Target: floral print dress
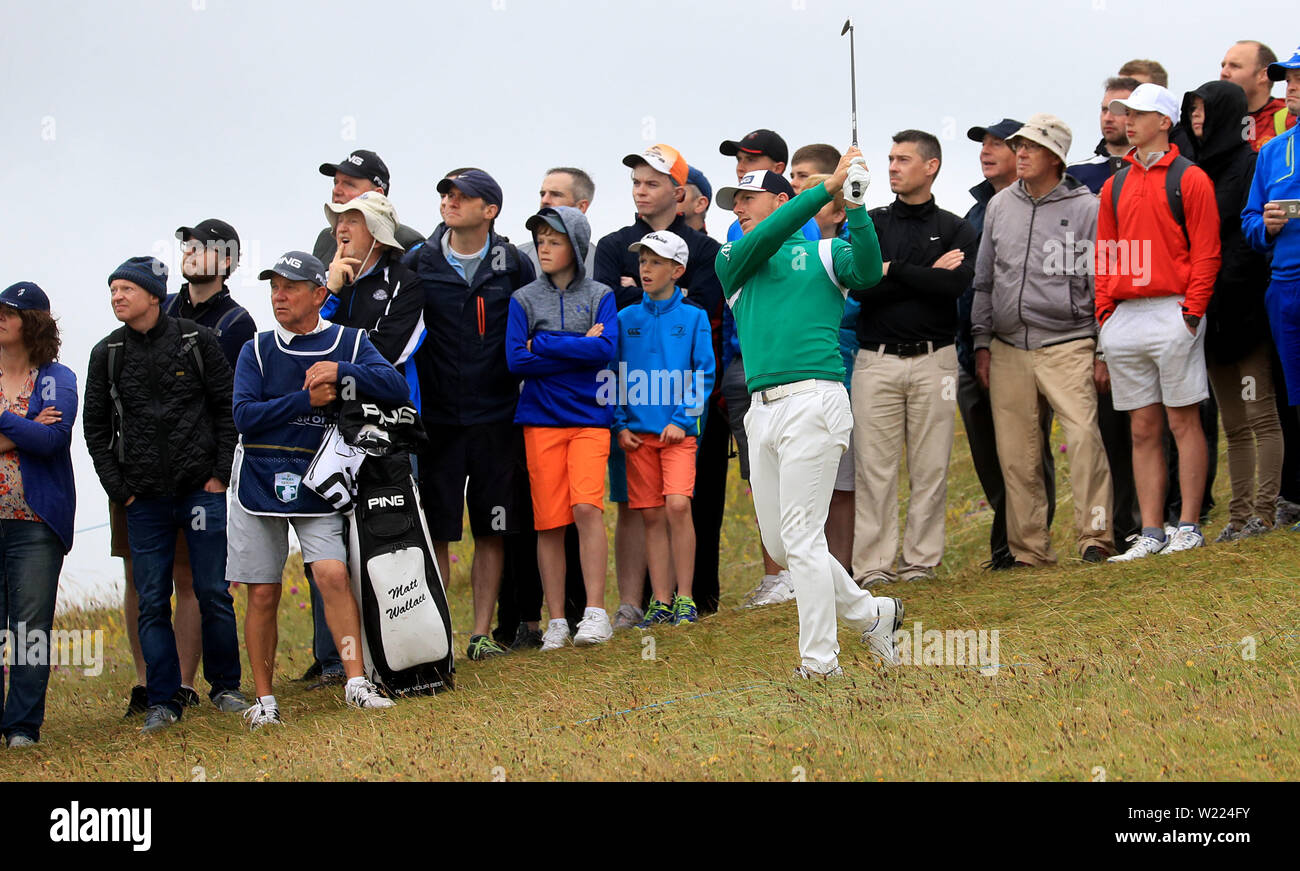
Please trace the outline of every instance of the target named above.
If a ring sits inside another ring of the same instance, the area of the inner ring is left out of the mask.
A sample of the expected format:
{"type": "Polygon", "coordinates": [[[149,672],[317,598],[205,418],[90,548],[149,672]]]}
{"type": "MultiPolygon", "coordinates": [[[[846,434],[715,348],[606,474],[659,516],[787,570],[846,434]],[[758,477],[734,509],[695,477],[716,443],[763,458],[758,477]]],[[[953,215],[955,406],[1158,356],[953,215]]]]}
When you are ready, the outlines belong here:
{"type": "MultiPolygon", "coordinates": [[[[0,454],[0,519],[35,521],[41,520],[26,501],[22,481],[17,448],[0,454]]],[[[31,395],[34,390],[37,370],[31,369],[17,397],[10,400],[0,387],[0,412],[9,411],[26,418],[31,395]]]]}

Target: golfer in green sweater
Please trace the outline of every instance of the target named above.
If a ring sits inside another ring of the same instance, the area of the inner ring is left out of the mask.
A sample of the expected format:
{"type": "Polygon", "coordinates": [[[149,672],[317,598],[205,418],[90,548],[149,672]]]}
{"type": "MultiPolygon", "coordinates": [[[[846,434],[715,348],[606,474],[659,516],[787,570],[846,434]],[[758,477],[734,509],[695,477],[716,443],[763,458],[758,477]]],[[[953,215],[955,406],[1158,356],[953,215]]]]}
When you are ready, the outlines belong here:
{"type": "Polygon", "coordinates": [[[718,205],[733,211],[745,235],[723,246],[716,259],[716,270],[735,318],[752,402],[744,422],[749,444],[752,491],[762,538],[776,562],[787,567],[793,580],[800,621],[800,665],[794,672],[800,678],[843,676],[838,660],[837,617],[863,634],[862,641],[888,665],[900,664],[894,634],[903,621],[903,607],[897,598],[874,597],[854,584],[849,573],[830,555],[823,532],[840,457],[848,446],[852,420],[839,341],[839,327],[848,288],[870,288],[881,279],[882,261],[873,225],[862,205],[870,178],[858,148],[850,148],[830,178],[797,196],[784,177],[762,169],[743,176],[738,185],[717,191],[718,205]],[[845,194],[850,241],[831,239],[810,243],[800,230],[842,188],[845,194]]]}

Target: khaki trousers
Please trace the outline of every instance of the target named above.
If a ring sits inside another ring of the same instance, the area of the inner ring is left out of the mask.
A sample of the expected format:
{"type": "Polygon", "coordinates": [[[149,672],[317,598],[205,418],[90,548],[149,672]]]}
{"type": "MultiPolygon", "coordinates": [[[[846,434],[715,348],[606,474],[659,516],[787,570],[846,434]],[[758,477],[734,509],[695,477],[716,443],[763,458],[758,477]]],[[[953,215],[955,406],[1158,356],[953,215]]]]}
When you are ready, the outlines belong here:
{"type": "Polygon", "coordinates": [[[999,459],[1006,485],[1008,544],[1016,560],[1035,565],[1056,563],[1047,522],[1047,497],[1041,458],[1043,436],[1040,429],[1038,396],[1045,398],[1062,425],[1068,450],[1078,552],[1092,546],[1114,553],[1111,512],[1112,488],[1109,467],[1098,425],[1098,399],[1092,376],[1096,343],[1090,338],[1025,351],[995,339],[991,344],[990,390],[999,459]]]}
{"type": "Polygon", "coordinates": [[[1268,343],[1262,343],[1255,351],[1233,364],[1219,364],[1207,361],[1208,375],[1219,407],[1228,444],[1228,460],[1232,494],[1228,520],[1243,526],[1251,517],[1258,516],[1269,525],[1273,524],[1276,498],[1279,492],[1284,451],[1282,431],[1276,407],[1268,343]]]}
{"type": "Polygon", "coordinates": [[[865,349],[858,352],[852,377],[853,445],[855,452],[855,520],[853,574],[859,584],[873,574],[895,579],[901,574],[939,566],[944,550],[947,471],[955,429],[958,370],[956,348],[951,345],[923,355],[902,357],[865,349]],[[898,552],[898,485],[900,462],[906,449],[910,494],[900,565],[895,572],[895,559],[898,552]]]}

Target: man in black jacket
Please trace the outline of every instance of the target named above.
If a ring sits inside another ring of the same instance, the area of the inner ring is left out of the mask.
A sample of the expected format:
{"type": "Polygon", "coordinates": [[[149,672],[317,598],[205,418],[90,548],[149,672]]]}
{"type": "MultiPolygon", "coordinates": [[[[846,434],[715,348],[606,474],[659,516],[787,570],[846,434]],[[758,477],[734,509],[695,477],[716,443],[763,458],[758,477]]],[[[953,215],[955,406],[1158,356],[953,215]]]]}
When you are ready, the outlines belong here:
{"type": "Polygon", "coordinates": [[[97,344],[91,352],[85,398],[84,433],[98,477],[111,500],[125,506],[133,567],[132,580],[139,599],[139,635],[146,663],[147,716],[142,732],[154,732],[179,720],[180,669],[170,612],[176,532],[183,529],[192,559],[193,585],[201,613],[204,669],[212,700],[223,712],[243,711],[249,704],[239,691],[240,667],[233,603],[226,581],[226,490],[229,480],[236,438],[232,412],[232,370],[211,332],[193,322],[165,317],[161,307],[166,295],[166,266],[152,257],[132,257],[109,276],[114,314],[124,325],[97,344]]]}
{"type": "MultiPolygon", "coordinates": [[[[638,255],[628,248],[653,230],[669,230],[682,238],[689,248],[686,272],[678,282],[689,302],[704,309],[709,316],[716,359],[722,360],[722,321],[724,305],[722,289],[713,267],[720,243],[688,225],[679,212],[691,168],[673,147],[661,144],[625,157],[622,163],[632,169],[632,184],[636,215],[634,222],[603,237],[596,247],[594,279],[614,290],[619,310],[642,301],[638,255]]],[[[717,612],[719,597],[719,540],[724,509],[730,427],[721,400],[721,387],[716,385],[706,410],[705,431],[697,452],[696,484],[692,512],[697,544],[694,571],[694,597],[701,613],[717,612]]],[[[614,539],[620,590],[620,607],[614,618],[615,629],[627,627],[639,606],[646,572],[644,530],[637,512],[627,508],[625,457],[615,442],[610,453],[610,500],[620,505],[614,539]]]]}
{"type": "MultiPolygon", "coordinates": [[[[352,152],[348,157],[336,164],[324,163],[319,166],[320,173],[333,179],[331,203],[343,204],[368,191],[374,191],[389,196],[391,187],[390,173],[384,161],[373,151],[360,149],[352,152]]],[[[321,229],[311,253],[327,265],[335,256],[337,244],[332,226],[321,229]]],[[[403,250],[409,250],[425,240],[419,232],[408,226],[399,224],[395,233],[395,238],[403,250]]]]}
{"type": "Polygon", "coordinates": [[[523,471],[522,431],[513,423],[520,382],[508,369],[504,350],[510,295],[536,277],[530,262],[492,228],[502,206],[502,189],[488,173],[473,168],[438,182],[444,220],[427,242],[410,250],[402,262],[414,271],[425,288],[423,317],[427,337],[413,357],[419,381],[423,420],[429,439],[427,450],[419,457],[421,494],[440,571],[449,578],[449,542],[460,540],[467,501],[475,547],[470,579],[474,596],[474,626],[468,654],[475,661],[507,652],[489,633],[504,568],[504,536],[521,531],[527,509],[521,504],[527,489],[517,478],[523,471]]]}
{"type": "Polygon", "coordinates": [[[957,331],[957,302],[973,278],[978,235],[966,221],[936,206],[930,190],[942,163],[939,141],[930,133],[907,129],[895,135],[889,158],[890,185],[897,198],[891,205],[870,211],[884,260],[884,279],[871,289],[850,291],[861,304],[857,330],[859,349],[852,377],[856,487],[854,575],[861,585],[930,579],[943,556],[947,467],[953,440],[958,372],[955,338],[957,331]],[[901,561],[896,571],[898,524],[897,492],[899,463],[906,448],[911,490],[901,561]]]}

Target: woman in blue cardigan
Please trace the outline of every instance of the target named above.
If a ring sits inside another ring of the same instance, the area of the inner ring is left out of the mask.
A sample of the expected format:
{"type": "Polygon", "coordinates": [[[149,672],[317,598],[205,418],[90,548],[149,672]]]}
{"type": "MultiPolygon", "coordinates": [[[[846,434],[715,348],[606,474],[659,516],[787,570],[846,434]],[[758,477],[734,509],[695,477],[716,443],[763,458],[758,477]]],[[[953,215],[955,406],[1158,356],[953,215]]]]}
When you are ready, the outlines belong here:
{"type": "Polygon", "coordinates": [[[64,557],[72,546],[75,491],[69,443],[78,405],[75,373],[55,361],[61,342],[46,294],[34,283],[20,282],[0,292],[0,631],[9,649],[6,658],[10,663],[8,696],[0,675],[0,730],[9,748],[29,746],[39,741],[50,669],[50,639],[59,577],[64,557]]]}

